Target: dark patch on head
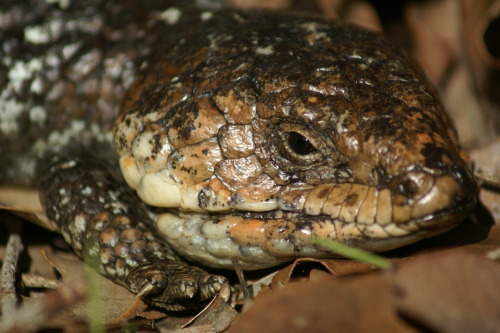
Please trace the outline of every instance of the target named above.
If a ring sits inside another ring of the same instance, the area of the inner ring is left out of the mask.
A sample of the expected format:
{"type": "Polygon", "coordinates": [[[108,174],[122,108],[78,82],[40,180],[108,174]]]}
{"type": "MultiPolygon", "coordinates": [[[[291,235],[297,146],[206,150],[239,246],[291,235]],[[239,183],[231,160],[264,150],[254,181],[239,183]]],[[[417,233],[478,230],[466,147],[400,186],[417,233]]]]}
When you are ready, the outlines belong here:
{"type": "Polygon", "coordinates": [[[390,180],[390,178],[387,174],[387,170],[382,166],[376,166],[373,170],[374,175],[376,178],[378,185],[382,186],[387,184],[390,180]]]}
{"type": "Polygon", "coordinates": [[[317,194],[316,198],[323,199],[327,197],[331,190],[330,188],[326,188],[322,190],[317,194]]]}
{"type": "Polygon", "coordinates": [[[364,141],[368,141],[372,135],[376,139],[381,138],[391,138],[395,136],[397,132],[401,127],[401,123],[396,122],[395,120],[390,117],[383,116],[385,117],[378,117],[371,121],[368,129],[365,133],[364,141]]]}
{"type": "Polygon", "coordinates": [[[120,136],[118,141],[119,141],[120,148],[123,147],[125,147],[126,146],[128,141],[126,140],[124,136],[120,136]]]}
{"type": "MultiPolygon", "coordinates": [[[[212,196],[213,189],[209,187],[206,187],[202,189],[198,195],[198,201],[199,207],[209,207],[207,206],[218,204],[217,199],[212,196]]],[[[227,205],[223,204],[222,203],[221,207],[225,207],[227,205]]]]}
{"type": "Polygon", "coordinates": [[[156,156],[157,154],[161,152],[161,135],[159,134],[155,134],[149,142],[152,147],[151,152],[152,150],[152,154],[156,156]]]}
{"type": "Polygon", "coordinates": [[[346,198],[344,202],[345,205],[347,206],[351,206],[355,205],[358,200],[359,195],[355,193],[351,194],[349,194],[346,198]]]}
{"type": "MultiPolygon", "coordinates": [[[[194,122],[199,116],[199,106],[196,102],[192,100],[184,103],[180,103],[175,107],[171,111],[172,116],[170,121],[171,125],[171,128],[177,129],[179,135],[182,139],[187,140],[191,137],[195,129],[194,122]]],[[[165,117],[168,122],[170,117],[165,117]]]]}
{"type": "Polygon", "coordinates": [[[209,151],[209,150],[205,148],[205,150],[204,148],[201,152],[203,153],[201,154],[208,155],[209,151]]]}
{"type": "Polygon", "coordinates": [[[420,153],[425,157],[425,166],[432,168],[442,168],[445,164],[443,161],[443,156],[448,156],[452,160],[449,152],[445,148],[437,146],[431,143],[426,143],[420,153]]]}
{"type": "Polygon", "coordinates": [[[189,167],[181,166],[180,170],[181,170],[187,173],[192,175],[196,175],[197,173],[197,169],[193,168],[194,167],[189,167]]]}

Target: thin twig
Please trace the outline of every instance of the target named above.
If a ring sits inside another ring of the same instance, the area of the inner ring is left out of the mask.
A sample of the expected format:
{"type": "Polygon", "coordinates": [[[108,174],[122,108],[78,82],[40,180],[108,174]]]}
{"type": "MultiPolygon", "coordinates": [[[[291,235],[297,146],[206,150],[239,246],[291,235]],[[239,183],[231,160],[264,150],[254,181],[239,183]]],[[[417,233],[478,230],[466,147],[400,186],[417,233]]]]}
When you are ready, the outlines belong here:
{"type": "Polygon", "coordinates": [[[19,256],[23,248],[20,235],[17,233],[12,233],[9,237],[1,270],[1,275],[0,290],[2,301],[2,313],[4,317],[9,316],[15,311],[17,304],[17,296],[15,286],[16,270],[19,256]]]}
{"type": "Polygon", "coordinates": [[[26,288],[41,288],[54,289],[58,288],[62,286],[62,282],[58,280],[54,279],[47,278],[43,276],[37,275],[35,274],[26,273],[22,274],[22,279],[23,283],[26,288]]]}
{"type": "Polygon", "coordinates": [[[238,258],[232,256],[231,260],[233,265],[233,267],[236,273],[240,284],[243,291],[244,297],[247,300],[251,300],[251,295],[249,291],[243,271],[238,258]]]}
{"type": "Polygon", "coordinates": [[[478,169],[474,171],[474,175],[480,186],[496,192],[500,192],[500,178],[494,174],[490,174],[480,169],[478,169]]]}

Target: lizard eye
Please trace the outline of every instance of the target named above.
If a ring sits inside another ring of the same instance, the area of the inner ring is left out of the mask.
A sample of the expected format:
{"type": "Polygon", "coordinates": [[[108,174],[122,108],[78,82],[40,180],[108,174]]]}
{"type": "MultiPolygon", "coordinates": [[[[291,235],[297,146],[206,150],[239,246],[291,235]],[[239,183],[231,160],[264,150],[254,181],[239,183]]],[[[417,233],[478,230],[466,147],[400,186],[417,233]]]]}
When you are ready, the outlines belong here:
{"type": "Polygon", "coordinates": [[[301,155],[308,155],[314,153],[318,151],[311,143],[308,138],[299,133],[295,132],[289,132],[288,135],[288,143],[290,147],[296,154],[301,155]]]}
{"type": "Polygon", "coordinates": [[[278,143],[277,147],[282,157],[289,161],[302,165],[310,165],[319,162],[324,159],[323,154],[320,149],[322,143],[318,134],[312,129],[305,125],[293,123],[282,123],[277,130],[278,143]]]}

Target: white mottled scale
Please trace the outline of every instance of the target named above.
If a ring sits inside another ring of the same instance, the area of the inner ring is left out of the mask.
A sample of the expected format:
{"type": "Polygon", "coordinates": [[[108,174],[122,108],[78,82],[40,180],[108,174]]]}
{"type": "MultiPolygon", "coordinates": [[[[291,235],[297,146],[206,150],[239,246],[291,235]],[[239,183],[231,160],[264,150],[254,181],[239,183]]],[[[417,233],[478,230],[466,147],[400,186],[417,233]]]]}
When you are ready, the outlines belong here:
{"type": "MultiPolygon", "coordinates": [[[[249,270],[270,267],[285,262],[295,256],[327,257],[332,255],[319,251],[310,245],[312,233],[300,229],[295,231],[295,237],[300,244],[297,248],[290,239],[267,239],[259,244],[247,245],[237,242],[231,238],[231,219],[223,219],[215,221],[203,214],[189,213],[181,213],[177,215],[168,213],[158,215],[157,226],[160,232],[166,239],[179,253],[188,258],[201,262],[209,266],[220,268],[232,268],[231,257],[237,258],[243,268],[249,270]]],[[[366,235],[373,236],[373,240],[367,241],[362,247],[371,250],[380,248],[380,240],[389,245],[391,243],[384,240],[389,235],[397,235],[400,242],[412,242],[408,231],[395,227],[384,228],[376,224],[359,226],[354,223],[345,224],[337,220],[314,223],[313,233],[322,237],[328,237],[349,243],[353,240],[361,239],[366,235]]],[[[419,228],[415,225],[410,228],[414,231],[419,228]]]]}
{"type": "Polygon", "coordinates": [[[157,225],[158,229],[175,249],[185,257],[204,263],[207,265],[220,268],[231,268],[233,265],[231,261],[231,257],[239,258],[242,266],[246,269],[255,269],[272,266],[281,262],[274,257],[269,255],[259,247],[242,247],[232,241],[228,235],[228,222],[214,223],[207,220],[206,216],[195,214],[188,214],[184,216],[178,216],[168,213],[158,215],[157,225]]]}

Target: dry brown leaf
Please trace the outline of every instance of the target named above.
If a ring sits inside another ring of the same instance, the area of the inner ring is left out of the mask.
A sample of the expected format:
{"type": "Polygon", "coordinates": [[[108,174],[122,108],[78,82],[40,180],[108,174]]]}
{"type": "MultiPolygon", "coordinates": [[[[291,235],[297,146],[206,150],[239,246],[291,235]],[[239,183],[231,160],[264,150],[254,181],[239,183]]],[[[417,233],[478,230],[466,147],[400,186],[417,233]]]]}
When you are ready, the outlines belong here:
{"type": "MultiPolygon", "coordinates": [[[[479,149],[477,149],[471,152],[471,158],[474,162],[477,173],[487,178],[500,182],[500,139],[497,139],[496,141],[479,149]]],[[[482,202],[490,212],[497,224],[500,224],[500,194],[498,190],[496,192],[483,189],[480,193],[480,197],[482,202]]]]}
{"type": "Polygon", "coordinates": [[[402,314],[434,332],[451,332],[456,333],[465,332],[498,332],[500,325],[500,265],[492,261],[465,250],[450,250],[421,256],[403,265],[396,271],[390,271],[387,275],[397,291],[397,304],[402,314]]]}
{"type": "Polygon", "coordinates": [[[34,223],[48,230],[55,231],[43,212],[38,196],[38,192],[35,190],[31,190],[13,187],[0,187],[0,210],[6,210],[24,219],[34,223]]]}
{"type": "MultiPolygon", "coordinates": [[[[296,332],[303,331],[326,332],[336,331],[343,332],[372,332],[376,331],[399,332],[419,331],[423,328],[438,332],[494,332],[500,325],[500,293],[497,292],[500,287],[500,267],[499,263],[486,259],[483,254],[475,254],[471,250],[455,249],[417,256],[414,260],[400,261],[398,269],[390,270],[385,273],[359,274],[331,279],[327,278],[316,281],[293,283],[260,295],[232,326],[229,332],[296,332]]],[[[499,228],[495,227],[486,242],[499,248],[499,228]]]]}
{"type": "Polygon", "coordinates": [[[299,258],[286,267],[278,271],[276,275],[274,276],[270,285],[271,289],[279,289],[284,285],[289,283],[296,268],[300,265],[310,263],[318,263],[328,271],[332,276],[339,276],[357,273],[362,273],[371,271],[371,265],[364,263],[350,260],[328,259],[304,258],[299,258]]]}
{"type": "Polygon", "coordinates": [[[484,133],[480,132],[477,133],[488,139],[481,142],[491,142],[500,131],[500,100],[499,96],[500,86],[500,60],[498,54],[494,55],[490,52],[490,48],[498,50],[499,41],[498,36],[498,20],[500,20],[500,2],[496,0],[465,0],[459,2],[461,6],[461,30],[459,33],[463,48],[463,57],[466,61],[469,87],[471,86],[476,97],[479,108],[474,114],[476,118],[483,118],[487,126],[484,133]],[[489,28],[493,28],[493,37],[486,38],[489,28]],[[495,28],[495,19],[497,23],[495,28]]]}
{"type": "MultiPolygon", "coordinates": [[[[103,309],[102,318],[105,323],[114,323],[121,319],[128,319],[121,316],[127,312],[136,300],[136,296],[124,288],[99,275],[96,275],[97,283],[100,287],[100,298],[102,302],[101,307],[103,309]]],[[[71,285],[79,283],[87,283],[86,279],[90,269],[86,264],[73,254],[59,253],[46,253],[46,258],[53,267],[59,271],[63,279],[65,285],[71,285]]],[[[57,318],[63,320],[75,320],[88,321],[88,303],[82,302],[74,307],[64,312],[57,318]]],[[[164,313],[153,311],[145,311],[146,306],[142,303],[136,310],[128,314],[128,318],[134,317],[139,315],[149,319],[157,319],[165,316],[164,313]]]]}
{"type": "Polygon", "coordinates": [[[14,187],[0,187],[0,203],[4,206],[17,207],[21,209],[29,209],[36,212],[41,213],[42,211],[37,191],[33,189],[26,189],[14,187]]]}
{"type": "Polygon", "coordinates": [[[237,311],[234,309],[226,302],[219,297],[215,297],[201,312],[194,316],[189,316],[189,314],[172,314],[155,323],[155,327],[159,329],[161,332],[178,333],[204,333],[208,332],[213,333],[217,333],[225,331],[238,315],[237,311]]]}
{"type": "Polygon", "coordinates": [[[354,1],[350,0],[352,1],[348,1],[349,5],[348,9],[342,18],[345,22],[356,24],[370,30],[379,32],[383,32],[383,28],[377,13],[373,6],[364,1],[354,1]]]}
{"type": "Polygon", "coordinates": [[[324,16],[335,19],[340,18],[342,21],[359,25],[367,29],[380,32],[383,31],[382,26],[377,13],[374,7],[366,1],[352,0],[347,1],[345,0],[317,0],[316,2],[321,11],[324,16]]]}
{"type": "MultiPolygon", "coordinates": [[[[412,2],[406,7],[405,18],[411,36],[413,47],[412,55],[418,60],[432,81],[440,90],[442,98],[447,110],[455,122],[462,144],[466,147],[474,147],[493,140],[495,136],[494,125],[492,127],[492,118],[485,109],[484,100],[474,91],[471,73],[475,71],[467,60],[466,52],[463,47],[465,38],[472,33],[467,22],[462,19],[460,2],[453,0],[442,0],[438,1],[412,2]]],[[[473,6],[482,5],[472,0],[473,6]]]]}
{"type": "Polygon", "coordinates": [[[208,328],[208,331],[216,333],[221,332],[227,329],[233,321],[237,318],[238,314],[236,310],[234,309],[220,297],[215,297],[207,307],[186,324],[182,327],[185,329],[208,328]]]}
{"type": "Polygon", "coordinates": [[[388,285],[380,275],[365,275],[357,278],[324,279],[300,283],[293,283],[283,288],[267,294],[254,302],[253,306],[243,313],[231,327],[229,332],[368,332],[415,332],[397,317],[396,308],[388,285]]]}
{"type": "MultiPolygon", "coordinates": [[[[500,2],[496,0],[461,0],[463,16],[463,32],[465,47],[471,67],[471,72],[474,78],[474,82],[480,92],[484,93],[489,89],[485,86],[490,83],[489,78],[491,71],[500,70],[500,60],[494,56],[489,52],[488,47],[485,42],[485,33],[492,22],[500,16],[500,2]]],[[[498,44],[498,40],[495,42],[498,44]]]]}
{"type": "Polygon", "coordinates": [[[457,5],[450,1],[432,1],[434,2],[415,3],[411,3],[406,7],[405,14],[405,20],[412,37],[413,47],[413,55],[425,69],[428,76],[435,85],[439,85],[448,70],[453,63],[457,61],[455,58],[458,53],[459,45],[457,37],[458,26],[458,21],[455,15],[452,15],[452,11],[457,5]]]}
{"type": "Polygon", "coordinates": [[[35,275],[49,279],[56,279],[56,274],[54,268],[47,264],[46,255],[42,254],[51,251],[51,246],[44,244],[39,245],[37,244],[28,244],[26,249],[30,258],[30,263],[29,272],[34,275],[35,275]]]}
{"type": "MultiPolygon", "coordinates": [[[[258,279],[248,286],[249,293],[253,298],[260,297],[264,294],[281,288],[291,282],[317,280],[334,276],[338,276],[368,272],[372,270],[371,265],[356,261],[351,260],[333,259],[303,258],[299,258],[287,266],[277,270],[258,279]]],[[[240,303],[244,301],[244,310],[248,306],[251,300],[244,299],[244,293],[240,293],[236,299],[240,303]]]]}
{"type": "Polygon", "coordinates": [[[475,169],[480,170],[494,177],[500,178],[500,139],[499,139],[489,144],[470,152],[471,159],[475,162],[475,169]]]}

